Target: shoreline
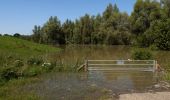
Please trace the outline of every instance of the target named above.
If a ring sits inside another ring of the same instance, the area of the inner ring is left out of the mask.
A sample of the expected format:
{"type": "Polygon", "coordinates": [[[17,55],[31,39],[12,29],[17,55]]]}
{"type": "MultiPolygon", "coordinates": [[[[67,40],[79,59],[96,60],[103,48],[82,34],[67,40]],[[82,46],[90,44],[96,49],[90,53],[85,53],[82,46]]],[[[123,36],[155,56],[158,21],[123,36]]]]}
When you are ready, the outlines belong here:
{"type": "Polygon", "coordinates": [[[170,92],[156,92],[150,93],[152,92],[148,92],[146,93],[138,93],[124,94],[119,95],[119,100],[169,100],[170,96],[170,92]]]}

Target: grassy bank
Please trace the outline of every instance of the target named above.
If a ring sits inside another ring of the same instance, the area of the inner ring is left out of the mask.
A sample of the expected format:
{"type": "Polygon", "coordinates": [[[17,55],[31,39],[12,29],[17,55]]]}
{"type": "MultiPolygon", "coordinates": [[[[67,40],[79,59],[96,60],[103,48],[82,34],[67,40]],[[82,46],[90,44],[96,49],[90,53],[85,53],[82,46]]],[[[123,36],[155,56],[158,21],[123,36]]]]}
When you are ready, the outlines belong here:
{"type": "Polygon", "coordinates": [[[29,41],[24,40],[12,37],[0,36],[0,100],[2,99],[11,100],[22,100],[26,99],[33,100],[31,99],[36,99],[40,98],[36,96],[32,91],[28,92],[25,92],[22,90],[20,90],[20,93],[15,91],[18,91],[19,87],[20,87],[26,84],[34,82],[38,80],[40,80],[35,76],[55,70],[59,70],[62,68],[58,67],[57,69],[56,64],[56,60],[54,60],[52,61],[49,57],[50,55],[55,54],[61,51],[61,49],[54,47],[46,45],[39,44],[33,43],[29,41]]]}

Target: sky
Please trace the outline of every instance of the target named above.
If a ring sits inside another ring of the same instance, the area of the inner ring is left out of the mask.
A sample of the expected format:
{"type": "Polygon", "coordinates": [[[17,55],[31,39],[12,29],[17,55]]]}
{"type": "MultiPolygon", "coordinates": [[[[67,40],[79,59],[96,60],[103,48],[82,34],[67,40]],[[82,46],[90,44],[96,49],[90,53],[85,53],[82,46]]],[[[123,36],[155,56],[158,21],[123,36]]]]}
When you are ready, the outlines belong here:
{"type": "Polygon", "coordinates": [[[11,34],[18,33],[28,35],[32,34],[32,30],[35,24],[36,25],[42,25],[48,20],[50,16],[56,16],[63,22],[67,19],[75,20],[77,17],[77,19],[87,13],[91,15],[96,15],[103,12],[109,3],[115,4],[116,3],[119,8],[121,12],[126,12],[130,15],[133,10],[133,7],[136,1],[137,0],[0,0],[0,34],[7,34],[5,33],[11,34]]]}

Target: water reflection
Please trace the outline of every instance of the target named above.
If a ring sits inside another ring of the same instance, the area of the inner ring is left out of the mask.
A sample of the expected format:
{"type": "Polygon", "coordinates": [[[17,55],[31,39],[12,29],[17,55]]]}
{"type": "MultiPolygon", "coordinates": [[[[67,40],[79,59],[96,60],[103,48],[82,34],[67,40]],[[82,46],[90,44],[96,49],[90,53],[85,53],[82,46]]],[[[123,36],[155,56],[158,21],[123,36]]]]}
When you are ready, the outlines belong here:
{"type": "Polygon", "coordinates": [[[143,72],[137,71],[139,72],[134,71],[136,72],[130,71],[92,71],[94,72],[89,72],[88,77],[88,79],[96,84],[99,84],[97,85],[102,86],[112,89],[112,91],[119,92],[123,92],[129,90],[138,90],[143,91],[147,88],[152,86],[157,82],[156,79],[157,78],[154,73],[150,72],[143,72]]]}
{"type": "Polygon", "coordinates": [[[131,92],[132,91],[138,91],[143,92],[149,89],[150,88],[157,82],[155,74],[151,72],[142,72],[118,71],[89,71],[91,72],[83,73],[52,73],[42,76],[41,75],[42,81],[25,87],[26,90],[31,90],[35,91],[35,92],[46,100],[97,100],[101,98],[102,96],[115,94],[131,92]]]}

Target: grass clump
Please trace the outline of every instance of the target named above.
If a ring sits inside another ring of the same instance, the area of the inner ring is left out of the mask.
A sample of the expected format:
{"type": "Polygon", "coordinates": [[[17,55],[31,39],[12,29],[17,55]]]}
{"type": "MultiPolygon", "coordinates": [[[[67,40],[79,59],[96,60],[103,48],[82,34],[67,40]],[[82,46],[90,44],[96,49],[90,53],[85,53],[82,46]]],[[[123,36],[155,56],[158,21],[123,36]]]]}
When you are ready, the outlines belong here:
{"type": "Polygon", "coordinates": [[[27,64],[30,65],[40,65],[44,62],[42,58],[40,57],[31,57],[27,60],[27,64]]]}
{"type": "Polygon", "coordinates": [[[164,76],[164,80],[165,80],[169,82],[170,82],[170,72],[166,72],[164,76]]]}
{"type": "Polygon", "coordinates": [[[151,51],[142,49],[137,49],[133,51],[132,54],[132,58],[135,60],[149,60],[153,59],[153,53],[152,55],[151,51]]]}
{"type": "Polygon", "coordinates": [[[20,69],[16,67],[5,67],[3,68],[2,68],[0,72],[0,76],[1,80],[3,80],[7,81],[11,79],[14,79],[15,77],[15,79],[21,76],[21,72],[20,74],[18,70],[20,69]]]}

